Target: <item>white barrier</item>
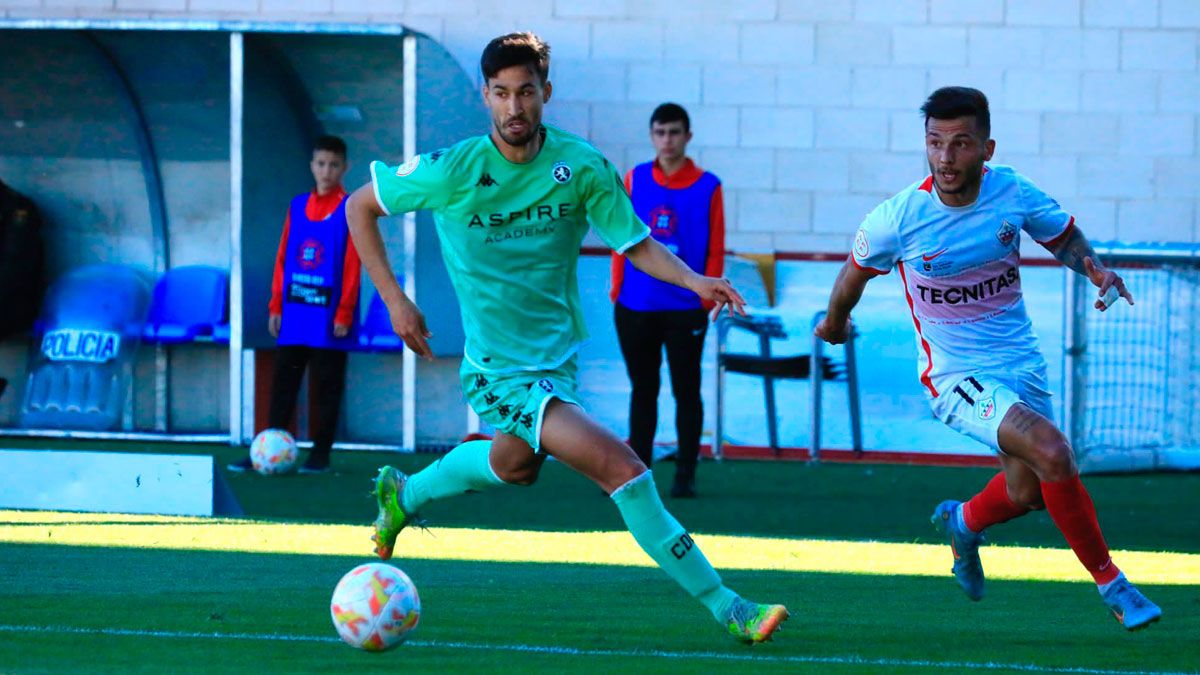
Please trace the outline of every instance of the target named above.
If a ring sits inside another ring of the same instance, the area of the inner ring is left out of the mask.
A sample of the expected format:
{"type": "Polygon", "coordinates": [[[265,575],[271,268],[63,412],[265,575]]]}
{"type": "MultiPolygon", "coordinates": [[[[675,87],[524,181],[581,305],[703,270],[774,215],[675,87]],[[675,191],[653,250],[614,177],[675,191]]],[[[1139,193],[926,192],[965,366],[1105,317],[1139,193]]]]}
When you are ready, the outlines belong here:
{"type": "Polygon", "coordinates": [[[238,511],[235,501],[230,508],[230,493],[215,472],[213,457],[201,455],[177,455],[47,450],[0,450],[0,508],[43,510],[181,515],[214,515],[214,505],[217,512],[238,511]]]}

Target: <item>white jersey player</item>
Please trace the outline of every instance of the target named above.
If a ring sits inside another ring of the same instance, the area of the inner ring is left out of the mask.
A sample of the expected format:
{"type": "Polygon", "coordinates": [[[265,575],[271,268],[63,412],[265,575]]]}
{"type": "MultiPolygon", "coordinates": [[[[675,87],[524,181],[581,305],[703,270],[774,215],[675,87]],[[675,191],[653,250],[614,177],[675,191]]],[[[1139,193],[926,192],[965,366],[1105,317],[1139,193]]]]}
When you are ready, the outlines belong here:
{"type": "Polygon", "coordinates": [[[898,268],[917,338],[920,380],[936,415],[949,426],[996,449],[1004,469],[967,503],[949,500],[938,505],[931,520],[946,533],[954,555],[953,574],[971,600],[983,598],[984,578],[978,551],[985,528],[1045,507],[1086,570],[1092,575],[1108,608],[1128,630],[1141,628],[1159,619],[1162,611],[1137,590],[1111,560],[1091,499],[1079,478],[1070,443],[1054,424],[1042,357],[1022,297],[1018,250],[1022,231],[1047,248],[1067,267],[1088,277],[1100,292],[1094,306],[1103,312],[1120,296],[1132,305],[1133,299],[1118,274],[1103,268],[1083,233],[1053,199],[1009,167],[985,165],[994,152],[987,98],[976,89],[949,86],[933,92],[923,105],[930,175],[880,205],[868,215],[856,235],[852,253],[835,282],[826,316],[814,333],[833,344],[845,342],[850,329],[850,314],[870,279],[898,268]]]}
{"type": "Polygon", "coordinates": [[[950,426],[998,450],[997,433],[1002,416],[1019,398],[1048,420],[1053,418],[1046,387],[1045,364],[1022,298],[1019,249],[1022,231],[1051,248],[1071,230],[1075,221],[1054,200],[1008,166],[983,166],[978,195],[973,204],[957,207],[945,204],[935,189],[932,175],[882,203],[867,216],[855,238],[850,263],[869,275],[887,274],[894,266],[899,272],[917,336],[920,381],[937,415],[950,426]],[[979,379],[1001,374],[1006,376],[986,387],[979,379]],[[1017,398],[995,401],[992,395],[1019,394],[1017,398]]]}

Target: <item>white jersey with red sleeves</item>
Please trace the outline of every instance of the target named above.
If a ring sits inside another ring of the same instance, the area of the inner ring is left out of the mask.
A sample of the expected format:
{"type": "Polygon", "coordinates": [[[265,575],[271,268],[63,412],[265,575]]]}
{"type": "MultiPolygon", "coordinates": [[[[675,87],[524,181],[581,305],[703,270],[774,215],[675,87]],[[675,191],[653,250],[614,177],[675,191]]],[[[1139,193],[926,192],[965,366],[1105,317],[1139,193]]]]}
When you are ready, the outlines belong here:
{"type": "Polygon", "coordinates": [[[1022,299],[1019,257],[1021,230],[1038,242],[1048,245],[1071,229],[1074,221],[1053,199],[1008,166],[985,166],[978,199],[967,207],[949,207],[939,199],[931,177],[913,185],[876,207],[865,219],[856,235],[851,259],[858,267],[883,275],[898,266],[918,339],[920,379],[928,394],[936,398],[950,378],[972,372],[1034,366],[1044,362],[1022,299]]]}

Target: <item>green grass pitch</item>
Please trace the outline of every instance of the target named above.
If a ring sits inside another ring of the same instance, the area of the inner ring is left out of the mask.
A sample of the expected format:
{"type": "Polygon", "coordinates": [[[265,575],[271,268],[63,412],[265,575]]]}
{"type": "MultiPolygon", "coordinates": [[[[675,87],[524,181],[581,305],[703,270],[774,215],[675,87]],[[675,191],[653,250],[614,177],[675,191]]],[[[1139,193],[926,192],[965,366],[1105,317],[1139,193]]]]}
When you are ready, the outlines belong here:
{"type": "MultiPolygon", "coordinates": [[[[257,672],[725,672],[888,673],[901,672],[1193,672],[1200,669],[1200,582],[1142,586],[1164,609],[1163,621],[1139,633],[1127,634],[1108,615],[1082,569],[1077,581],[1006,580],[990,580],[985,601],[972,603],[953,585],[945,552],[946,576],[788,572],[740,569],[723,573],[729,585],[749,597],[787,603],[793,615],[776,641],[751,648],[732,642],[701,608],[654,568],[645,566],[522,563],[473,560],[405,559],[399,563],[419,586],[423,619],[407,645],[383,654],[366,654],[340,643],[330,623],[328,604],[333,585],[351,566],[369,560],[370,478],[379,462],[390,461],[412,471],[435,458],[364,453],[335,455],[335,475],[228,478],[250,517],[263,522],[362,524],[362,555],[290,554],[20,542],[0,538],[0,673],[257,672]]],[[[711,534],[935,544],[939,542],[926,518],[942,497],[967,497],[989,477],[989,470],[730,462],[700,467],[700,500],[667,504],[694,533],[711,534]]],[[[1200,474],[1086,477],[1110,543],[1116,549],[1200,554],[1200,474]]],[[[537,486],[467,496],[429,508],[434,548],[439,526],[555,531],[619,531],[621,523],[611,503],[592,485],[552,463],[537,486]]],[[[1042,513],[994,529],[993,546],[1063,547],[1060,537],[1042,513]]],[[[233,449],[175,446],[169,450],[214,452],[222,463],[233,457],[233,449]]],[[[659,485],[669,483],[671,464],[656,469],[659,485]]]]}

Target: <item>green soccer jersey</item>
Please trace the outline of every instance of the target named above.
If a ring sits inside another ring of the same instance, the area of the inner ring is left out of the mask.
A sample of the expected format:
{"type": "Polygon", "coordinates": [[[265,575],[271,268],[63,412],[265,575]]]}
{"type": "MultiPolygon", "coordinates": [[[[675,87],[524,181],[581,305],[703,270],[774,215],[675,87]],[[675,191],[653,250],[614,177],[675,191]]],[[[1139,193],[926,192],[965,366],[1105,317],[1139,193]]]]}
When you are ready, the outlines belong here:
{"type": "Polygon", "coordinates": [[[638,218],[614,168],[596,149],[579,137],[545,125],[543,147],[534,160],[520,165],[505,159],[488,135],[469,138],[445,149],[412,157],[397,168],[375,161],[370,167],[376,200],[388,215],[420,209],[432,209],[445,263],[461,305],[466,342],[465,357],[477,369],[494,372],[551,369],[567,361],[587,336],[576,279],[579,249],[590,222],[605,243],[620,253],[649,236],[649,228],[638,218]]]}

